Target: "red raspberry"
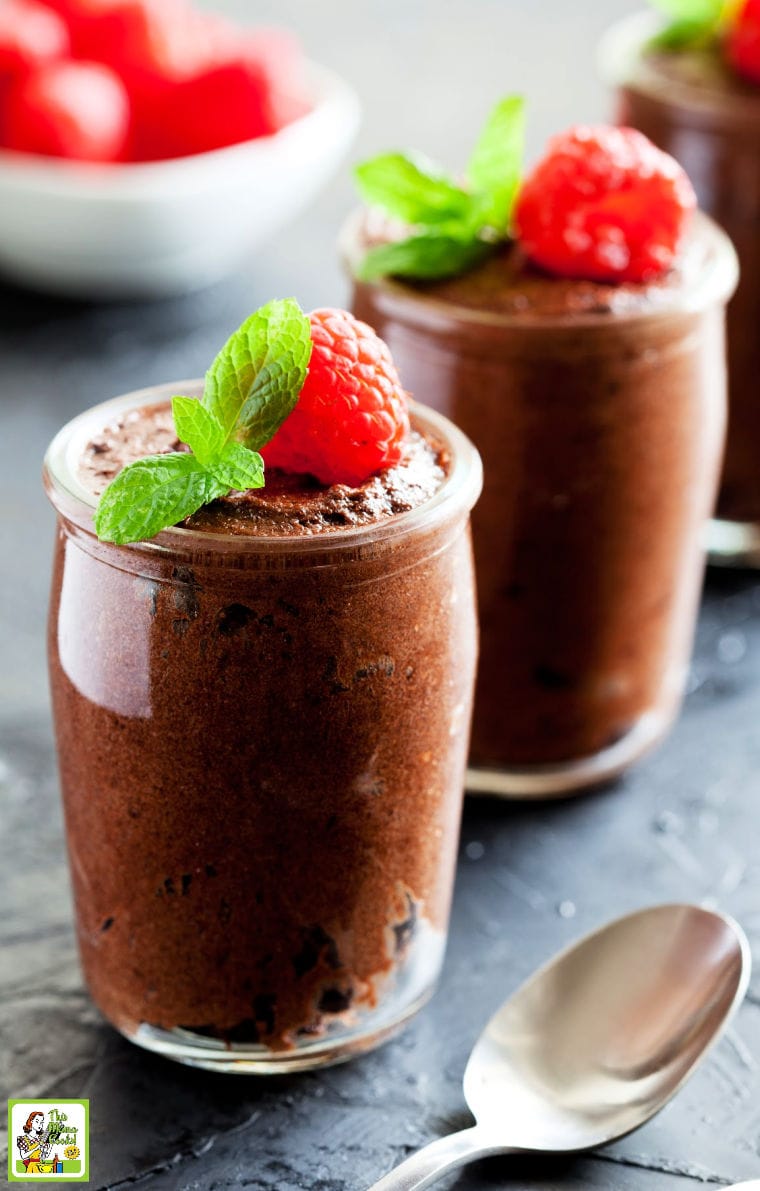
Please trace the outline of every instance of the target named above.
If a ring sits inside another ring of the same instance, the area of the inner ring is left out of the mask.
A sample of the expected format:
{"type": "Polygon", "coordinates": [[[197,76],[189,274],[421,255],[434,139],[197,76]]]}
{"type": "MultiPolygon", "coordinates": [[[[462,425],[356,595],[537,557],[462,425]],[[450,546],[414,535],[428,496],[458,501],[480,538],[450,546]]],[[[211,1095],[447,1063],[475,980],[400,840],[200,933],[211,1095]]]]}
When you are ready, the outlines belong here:
{"type": "MultiPolygon", "coordinates": [[[[278,29],[242,30],[218,15],[193,8],[186,0],[46,0],[64,16],[70,30],[74,57],[101,61],[115,70],[127,87],[132,104],[132,130],[129,151],[134,160],[151,160],[185,156],[269,135],[310,109],[306,63],[298,41],[278,29]]],[[[0,0],[0,13],[3,3],[19,3],[23,0],[0,0]]]]}
{"type": "Polygon", "coordinates": [[[666,272],[673,262],[696,198],[688,177],[674,159],[657,148],[637,130],[607,126],[579,126],[551,139],[547,154],[523,183],[515,211],[516,234],[530,258],[548,271],[567,277],[611,282],[652,280],[666,272]]]}
{"type": "Polygon", "coordinates": [[[74,57],[100,61],[118,70],[127,62],[144,59],[151,54],[151,39],[167,26],[184,16],[185,9],[182,0],[42,0],[54,7],[68,23],[74,57]]]}
{"type": "Polygon", "coordinates": [[[251,32],[241,48],[241,56],[251,70],[258,68],[266,84],[266,110],[273,129],[278,130],[307,113],[314,106],[308,82],[307,64],[301,45],[297,38],[286,30],[273,27],[263,27],[251,32]]]}
{"type": "MultiPolygon", "coordinates": [[[[206,151],[272,134],[310,109],[306,91],[306,69],[299,43],[283,31],[264,29],[246,36],[234,27],[228,30],[226,40],[219,34],[216,39],[216,49],[206,65],[184,81],[171,98],[168,119],[167,155],[183,155],[206,151]]],[[[213,44],[211,31],[200,39],[206,48],[213,44]]],[[[156,128],[158,108],[152,107],[151,125],[156,128]]]]}
{"type": "Polygon", "coordinates": [[[142,0],[142,7],[123,11],[132,15],[123,35],[102,21],[98,23],[107,43],[113,47],[111,64],[118,70],[130,90],[134,111],[133,152],[137,159],[158,159],[190,155],[253,139],[276,131],[278,113],[269,112],[272,85],[260,62],[253,56],[249,63],[240,31],[215,14],[197,11],[176,0],[167,5],[166,0],[142,0]]]}
{"type": "Polygon", "coordinates": [[[25,76],[40,63],[67,55],[70,48],[69,34],[65,23],[58,14],[34,0],[5,0],[0,6],[0,88],[4,89],[9,83],[25,76]]]}
{"type": "Polygon", "coordinates": [[[731,67],[740,75],[755,84],[760,84],[760,0],[746,0],[739,9],[728,29],[724,43],[724,54],[731,67]]]}
{"type": "Polygon", "coordinates": [[[146,75],[170,82],[187,77],[207,61],[213,45],[212,24],[221,19],[196,12],[181,0],[78,0],[80,9],[80,23],[79,41],[74,40],[75,49],[80,56],[96,58],[113,67],[129,82],[146,75]]]}
{"type": "Polygon", "coordinates": [[[165,118],[166,135],[163,156],[184,156],[208,151],[271,134],[275,129],[267,109],[268,88],[261,72],[239,60],[214,65],[179,84],[167,97],[167,109],[158,109],[165,118]]]}
{"type": "Polygon", "coordinates": [[[295,408],[262,452],[267,465],[291,472],[314,475],[323,484],[340,483],[356,487],[378,471],[397,463],[403,458],[404,442],[409,432],[407,400],[387,346],[370,327],[344,310],[319,308],[310,315],[313,348],[308,373],[295,408]]]}
{"type": "Polygon", "coordinates": [[[115,161],[123,153],[129,131],[130,105],[124,85],[113,71],[100,63],[63,60],[42,65],[12,89],[7,100],[2,141],[6,147],[28,153],[96,161],[115,161]]]}

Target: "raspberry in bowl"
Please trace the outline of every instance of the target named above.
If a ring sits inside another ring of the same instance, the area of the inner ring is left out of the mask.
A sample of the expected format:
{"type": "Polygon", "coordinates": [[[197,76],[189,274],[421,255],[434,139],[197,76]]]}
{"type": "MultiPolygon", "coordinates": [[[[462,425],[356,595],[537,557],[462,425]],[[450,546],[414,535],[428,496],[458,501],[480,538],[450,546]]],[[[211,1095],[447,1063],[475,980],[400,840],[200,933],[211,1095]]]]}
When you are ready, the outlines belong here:
{"type": "Polygon", "coordinates": [[[4,0],[0,17],[0,271],[10,279],[42,289],[87,297],[139,297],[178,293],[212,283],[243,267],[252,251],[309,204],[347,150],[358,124],[358,100],[339,77],[309,61],[296,38],[285,30],[237,27],[182,0],[4,0]]]}
{"type": "Polygon", "coordinates": [[[757,329],[760,312],[760,5],[757,0],[743,0],[739,3],[704,5],[701,20],[667,26],[661,13],[639,12],[610,28],[600,48],[600,69],[615,92],[619,122],[636,127],[679,161],[691,177],[702,209],[715,219],[729,235],[740,259],[740,281],[728,309],[729,416],[726,449],[716,515],[710,526],[708,540],[711,562],[760,566],[760,473],[756,464],[760,445],[760,415],[756,398],[757,377],[760,372],[760,346],[757,329]]]}
{"type": "Polygon", "coordinates": [[[178,1060],[218,1070],[267,1073],[319,1066],[368,1049],[399,1027],[430,995],[442,962],[457,842],[475,666],[476,635],[469,513],[480,488],[480,459],[465,437],[441,416],[408,402],[384,345],[343,311],[318,311],[307,321],[294,303],[271,303],[244,324],[201,382],[154,388],[95,407],[63,429],[48,451],[44,481],[59,518],[48,640],[53,703],[82,965],[93,998],[108,1019],[132,1041],[178,1060]],[[336,348],[332,396],[349,443],[331,483],[288,468],[281,439],[279,463],[262,462],[299,408],[308,347],[323,381],[329,366],[328,337],[336,348]],[[354,365],[344,370],[352,342],[354,365]]]}
{"type": "Polygon", "coordinates": [[[703,568],[702,533],[712,507],[724,433],[724,306],[736,282],[736,259],[728,239],[708,218],[694,211],[694,193],[683,170],[636,131],[602,127],[577,127],[555,138],[533,170],[521,179],[519,107],[512,98],[497,106],[476,148],[463,183],[396,154],[359,167],[360,188],[369,205],[345,229],[341,250],[353,283],[352,309],[385,338],[412,394],[451,417],[476,444],[484,458],[484,493],[473,514],[481,641],[468,786],[508,797],[549,797],[608,780],[626,769],[665,735],[677,714],[684,688],[703,568]]]}

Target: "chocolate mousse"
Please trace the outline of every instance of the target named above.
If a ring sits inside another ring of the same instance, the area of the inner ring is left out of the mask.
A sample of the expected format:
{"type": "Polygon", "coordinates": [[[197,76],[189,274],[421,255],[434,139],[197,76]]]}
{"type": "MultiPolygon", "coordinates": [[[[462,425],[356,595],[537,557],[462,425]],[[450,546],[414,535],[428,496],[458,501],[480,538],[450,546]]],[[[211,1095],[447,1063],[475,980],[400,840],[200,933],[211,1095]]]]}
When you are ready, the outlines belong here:
{"type": "Polygon", "coordinates": [[[659,22],[649,14],[638,14],[609,31],[601,56],[603,73],[617,89],[617,114],[620,122],[637,128],[681,162],[693,181],[701,207],[726,230],[738,253],[741,271],[738,289],[728,308],[729,418],[725,459],[718,503],[718,518],[745,527],[744,541],[722,532],[719,524],[712,528],[710,542],[718,554],[731,554],[734,539],[742,562],[760,562],[760,472],[756,463],[760,446],[760,409],[756,394],[760,363],[760,342],[757,332],[760,319],[760,87],[743,80],[724,61],[718,44],[665,50],[651,42],[659,22]]]}
{"type": "Polygon", "coordinates": [[[91,530],[95,497],[124,464],[147,453],[179,450],[163,388],[98,409],[63,430],[47,457],[46,485],[60,516],[50,618],[51,681],[82,962],[93,998],[111,1022],[135,1041],[202,1065],[232,1065],[242,1054],[251,1069],[304,1066],[368,1046],[407,1017],[429,995],[441,964],[453,878],[476,652],[474,600],[468,515],[480,483],[477,456],[457,429],[424,409],[412,409],[413,430],[403,460],[354,488],[268,470],[264,489],[231,493],[149,542],[122,546],[99,542],[91,530]]]}
{"type": "MultiPolygon", "coordinates": [[[[267,535],[298,536],[369,524],[408,511],[430,499],[442,484],[451,463],[445,444],[412,431],[401,463],[370,478],[357,488],[341,484],[326,486],[309,476],[288,473],[276,468],[268,468],[265,488],[227,494],[204,507],[182,522],[187,528],[233,535],[267,535]]],[[[177,438],[168,402],[124,413],[86,446],[78,468],[80,479],[93,494],[98,497],[125,465],[145,456],[187,449],[177,438]]]]}
{"type": "Polygon", "coordinates": [[[726,236],[706,218],[698,215],[672,269],[651,282],[598,282],[551,276],[529,262],[518,245],[508,242],[476,268],[441,282],[359,281],[355,272],[375,232],[359,215],[343,237],[344,257],[353,280],[352,309],[387,341],[411,392],[453,419],[477,443],[484,461],[484,494],[472,516],[482,636],[471,757],[473,787],[508,794],[553,794],[602,780],[620,771],[663,734],[675,715],[682,695],[702,575],[701,529],[712,508],[723,439],[724,411],[723,306],[736,281],[735,257],[726,236]]]}

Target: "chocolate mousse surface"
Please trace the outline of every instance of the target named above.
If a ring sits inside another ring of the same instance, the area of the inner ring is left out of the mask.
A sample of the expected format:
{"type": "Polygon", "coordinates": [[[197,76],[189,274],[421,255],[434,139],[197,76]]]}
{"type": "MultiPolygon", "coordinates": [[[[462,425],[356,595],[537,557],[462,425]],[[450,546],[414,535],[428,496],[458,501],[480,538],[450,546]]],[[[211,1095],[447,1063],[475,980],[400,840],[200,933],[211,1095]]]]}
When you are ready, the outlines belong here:
{"type": "MultiPolygon", "coordinates": [[[[564,320],[657,314],[682,308],[686,294],[703,283],[717,259],[715,238],[698,216],[685,238],[675,266],[663,275],[645,284],[626,282],[616,284],[548,275],[528,259],[518,243],[506,242],[477,267],[456,276],[432,282],[387,279],[377,283],[379,288],[393,291],[400,297],[407,293],[477,313],[504,316],[529,324],[549,319],[564,320]]],[[[371,213],[368,217],[357,219],[346,240],[346,256],[349,267],[354,267],[367,249],[386,240],[382,233],[384,222],[371,213]]]]}
{"type": "MultiPolygon", "coordinates": [[[[355,490],[269,473],[267,489],[216,502],[191,520],[204,530],[168,547],[107,545],[60,518],[49,625],[51,682],[82,962],[92,996],[111,1022],[139,1041],[140,1026],[185,1031],[283,1053],[335,1030],[355,1028],[382,1008],[386,1025],[402,1018],[430,992],[442,960],[458,831],[476,652],[471,546],[465,506],[383,544],[383,530],[403,510],[421,505],[445,483],[450,464],[446,446],[426,431],[414,435],[405,461],[355,490]],[[349,549],[339,546],[346,525],[363,539],[349,549]]],[[[93,437],[82,457],[78,478],[95,492],[125,462],[148,451],[177,448],[166,405],[155,403],[143,413],[118,418],[93,437]]]]}
{"type": "MultiPolygon", "coordinates": [[[[229,494],[202,508],[182,523],[186,528],[241,536],[276,535],[299,536],[370,524],[414,509],[432,497],[446,476],[450,461],[445,447],[415,430],[411,432],[403,460],[396,466],[381,471],[356,488],[345,485],[322,485],[310,476],[290,474],[275,468],[267,468],[264,488],[229,494]]],[[[125,465],[146,456],[185,449],[176,436],[168,402],[122,413],[85,447],[79,466],[79,478],[97,496],[125,465]]]]}
{"type": "MultiPolygon", "coordinates": [[[[484,490],[473,516],[481,637],[471,756],[474,765],[494,769],[554,765],[590,758],[621,741],[660,737],[674,717],[683,688],[699,592],[703,525],[711,510],[723,439],[725,390],[722,307],[736,280],[735,258],[725,236],[708,218],[695,216],[675,268],[651,283],[611,285],[550,276],[529,265],[517,247],[504,247],[480,266],[449,280],[423,284],[398,280],[353,281],[352,310],[386,339],[410,392],[454,420],[477,445],[484,460],[484,490]]],[[[350,270],[371,239],[372,226],[358,220],[343,243],[350,270]]]]}

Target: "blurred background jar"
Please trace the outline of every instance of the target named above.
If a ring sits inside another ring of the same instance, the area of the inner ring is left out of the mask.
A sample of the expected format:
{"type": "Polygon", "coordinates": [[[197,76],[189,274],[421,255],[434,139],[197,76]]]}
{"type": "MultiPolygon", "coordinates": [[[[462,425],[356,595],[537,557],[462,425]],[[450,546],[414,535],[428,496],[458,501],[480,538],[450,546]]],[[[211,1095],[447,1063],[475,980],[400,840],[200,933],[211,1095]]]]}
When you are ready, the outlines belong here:
{"type": "Polygon", "coordinates": [[[760,566],[760,411],[757,382],[760,375],[760,111],[760,75],[754,83],[741,75],[732,63],[729,31],[696,45],[661,44],[657,39],[663,28],[663,17],[648,12],[634,14],[615,25],[602,40],[599,58],[603,78],[615,89],[616,117],[621,124],[637,127],[684,166],[694,185],[701,207],[725,229],[737,249],[741,270],[738,288],[728,308],[729,415],[726,450],[716,514],[707,535],[711,561],[760,566]]]}

